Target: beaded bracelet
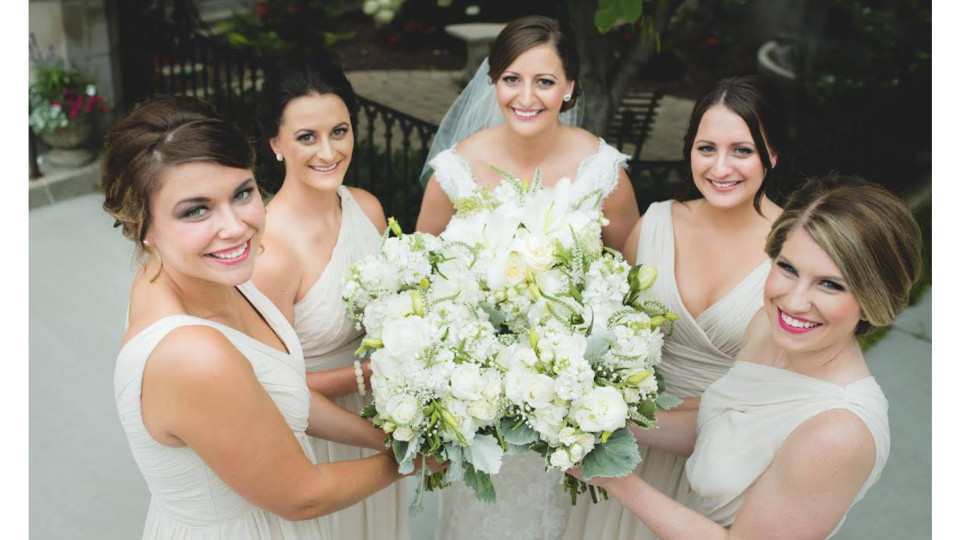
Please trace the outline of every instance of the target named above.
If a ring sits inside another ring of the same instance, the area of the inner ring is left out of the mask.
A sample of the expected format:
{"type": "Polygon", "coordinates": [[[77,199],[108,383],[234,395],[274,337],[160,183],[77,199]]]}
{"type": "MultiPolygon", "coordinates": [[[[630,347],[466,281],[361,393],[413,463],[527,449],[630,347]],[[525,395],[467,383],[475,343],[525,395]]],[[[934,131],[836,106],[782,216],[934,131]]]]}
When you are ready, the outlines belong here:
{"type": "Polygon", "coordinates": [[[366,392],[363,373],[360,361],[355,359],[353,363],[355,376],[356,377],[357,389],[360,396],[364,396],[366,392]]]}

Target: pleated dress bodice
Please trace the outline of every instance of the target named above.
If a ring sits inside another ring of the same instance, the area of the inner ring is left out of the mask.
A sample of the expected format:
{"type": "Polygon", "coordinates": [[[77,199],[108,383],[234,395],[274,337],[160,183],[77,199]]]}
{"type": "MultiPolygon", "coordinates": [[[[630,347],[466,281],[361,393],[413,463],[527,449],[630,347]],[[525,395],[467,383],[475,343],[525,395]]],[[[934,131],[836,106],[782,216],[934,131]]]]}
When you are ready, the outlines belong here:
{"type": "Polygon", "coordinates": [[[150,355],[159,342],[173,330],[185,326],[207,326],[217,329],[249,360],[257,378],[277,407],[307,457],[316,462],[305,432],[310,408],[310,396],[306,384],[302,350],[293,329],[275,306],[249,282],[237,287],[281,339],[289,352],[284,353],[230,327],[213,321],[187,315],[174,315],[158,320],[130,339],[119,352],[114,378],[115,395],[120,421],[127,435],[131,450],[151,493],[151,501],[143,534],[144,539],[177,539],[192,540],[220,538],[251,539],[311,539],[326,538],[319,520],[287,521],[248,502],[224,483],[208,465],[189,447],[172,448],[162,445],[151,436],[143,422],[141,400],[143,370],[150,355]]]}
{"type": "Polygon", "coordinates": [[[659,368],[668,392],[681,397],[698,396],[711,384],[731,368],[739,351],[747,325],[762,305],[763,285],[771,266],[768,259],[756,267],[722,298],[710,306],[695,319],[684,306],[675,278],[675,241],[672,208],[674,201],[668,200],[651,204],[644,215],[636,262],[654,264],[658,269],[658,277],[651,289],[654,297],[665,303],[671,311],[679,315],[672,334],[664,343],[663,358],[659,368]]]}
{"type": "MultiPolygon", "coordinates": [[[[302,298],[294,304],[294,328],[302,344],[307,372],[316,372],[352,366],[355,357],[354,353],[365,333],[348,317],[346,304],[342,298],[342,279],[350,266],[365,256],[376,252],[379,248],[381,234],[356,201],[347,187],[341,185],[337,190],[341,204],[341,222],[337,240],[328,262],[321,275],[302,298]]],[[[409,538],[407,504],[402,482],[397,482],[347,508],[319,518],[332,537],[355,540],[377,540],[385,538],[404,540],[409,538]]],[[[341,444],[323,439],[310,437],[310,443],[318,463],[359,459],[375,455],[375,451],[341,444]]],[[[333,398],[334,402],[348,410],[359,414],[365,405],[371,402],[372,395],[361,396],[356,392],[333,398]]]]}
{"type": "MultiPolygon", "coordinates": [[[[697,439],[694,451],[686,463],[686,470],[691,486],[698,496],[695,509],[722,525],[729,526],[734,520],[749,489],[771,464],[784,441],[803,422],[825,411],[837,409],[847,410],[857,415],[869,429],[875,444],[875,461],[871,473],[851,504],[855,504],[878,479],[889,455],[890,445],[890,431],[888,421],[888,403],[881,389],[873,377],[867,377],[845,386],[840,385],[787,370],[746,361],[737,361],[731,370],[707,389],[702,398],[697,421],[697,439]]],[[[834,535],[843,523],[842,518],[830,535],[834,535]]]]}

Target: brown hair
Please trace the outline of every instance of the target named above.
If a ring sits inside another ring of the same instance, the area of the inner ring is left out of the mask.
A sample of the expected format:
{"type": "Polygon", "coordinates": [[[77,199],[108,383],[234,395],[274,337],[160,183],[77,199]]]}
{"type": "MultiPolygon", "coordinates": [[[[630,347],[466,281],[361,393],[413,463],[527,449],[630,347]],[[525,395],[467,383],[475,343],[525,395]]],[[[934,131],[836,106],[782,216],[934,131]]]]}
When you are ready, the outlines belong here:
{"type": "Polygon", "coordinates": [[[574,106],[581,91],[579,80],[580,62],[576,44],[572,30],[561,25],[559,21],[550,17],[534,15],[519,18],[509,23],[498,35],[491,45],[488,62],[490,79],[494,84],[509,66],[523,53],[541,44],[551,44],[561,59],[565,77],[575,82],[571,100],[563,103],[559,112],[565,112],[574,106]]]}
{"type": "Polygon", "coordinates": [[[774,177],[774,169],[771,154],[780,154],[787,139],[786,127],[783,117],[783,104],[779,102],[777,92],[758,75],[729,77],[722,80],[696,102],[690,118],[684,139],[683,154],[689,169],[691,165],[691,153],[702,118],[706,111],[717,105],[722,105],[740,117],[748,127],[764,168],[764,178],[754,198],[753,205],[757,212],[761,214],[760,203],[774,177]]]}
{"type": "Polygon", "coordinates": [[[767,239],[765,251],[773,259],[778,257],[790,232],[802,227],[839,267],[865,318],[857,327],[856,335],[868,334],[874,327],[890,325],[907,303],[910,288],[919,278],[922,271],[922,235],[918,225],[901,200],[881,186],[856,177],[834,175],[828,177],[811,179],[789,197],[783,212],[773,225],[767,239]]]}
{"type": "Polygon", "coordinates": [[[115,219],[114,227],[122,227],[123,235],[135,242],[138,256],[143,253],[143,243],[151,218],[149,204],[150,196],[159,189],[159,179],[169,167],[194,162],[208,162],[241,169],[252,169],[254,165],[254,153],[248,140],[237,127],[219,117],[211,105],[194,98],[185,96],[165,96],[143,103],[112,128],[106,137],[101,183],[105,194],[104,210],[115,219]]]}

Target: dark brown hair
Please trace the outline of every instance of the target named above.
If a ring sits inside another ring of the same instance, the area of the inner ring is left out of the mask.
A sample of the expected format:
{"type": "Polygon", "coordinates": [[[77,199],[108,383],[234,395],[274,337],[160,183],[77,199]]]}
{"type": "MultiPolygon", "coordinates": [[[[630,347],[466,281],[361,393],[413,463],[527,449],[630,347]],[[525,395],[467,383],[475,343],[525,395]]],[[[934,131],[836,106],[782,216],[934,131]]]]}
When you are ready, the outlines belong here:
{"type": "Polygon", "coordinates": [[[856,177],[834,175],[809,180],[789,197],[783,212],[773,225],[767,239],[765,250],[772,260],[778,257],[788,236],[799,228],[804,229],[831,258],[841,271],[865,318],[857,327],[856,335],[868,334],[874,327],[890,325],[907,303],[910,288],[920,277],[922,270],[922,235],[918,225],[901,200],[883,187],[856,177]]]}
{"type": "Polygon", "coordinates": [[[151,218],[149,204],[150,198],[159,188],[159,181],[164,171],[173,166],[196,162],[209,162],[240,169],[252,169],[254,165],[254,153],[248,140],[237,127],[219,117],[211,105],[194,98],[185,96],[165,96],[143,103],[113,127],[106,137],[101,183],[105,194],[104,210],[115,219],[114,227],[121,227],[124,235],[136,243],[138,255],[142,254],[144,240],[151,218]]]}
{"type": "Polygon", "coordinates": [[[519,18],[509,23],[498,35],[491,45],[488,62],[490,79],[494,84],[509,66],[523,53],[541,44],[551,44],[561,59],[565,77],[575,82],[571,100],[563,103],[559,112],[565,112],[574,106],[581,91],[579,80],[580,62],[576,44],[572,30],[562,25],[558,20],[545,16],[534,15],[519,18]]]}
{"type": "Polygon", "coordinates": [[[774,177],[774,167],[770,155],[778,153],[778,161],[786,141],[786,128],[783,118],[784,107],[773,88],[758,75],[726,77],[697,101],[692,112],[684,140],[683,154],[689,168],[691,164],[691,154],[701,120],[706,111],[716,105],[722,105],[743,119],[749,129],[765,171],[763,180],[754,198],[753,205],[757,212],[762,214],[760,204],[774,177]]]}

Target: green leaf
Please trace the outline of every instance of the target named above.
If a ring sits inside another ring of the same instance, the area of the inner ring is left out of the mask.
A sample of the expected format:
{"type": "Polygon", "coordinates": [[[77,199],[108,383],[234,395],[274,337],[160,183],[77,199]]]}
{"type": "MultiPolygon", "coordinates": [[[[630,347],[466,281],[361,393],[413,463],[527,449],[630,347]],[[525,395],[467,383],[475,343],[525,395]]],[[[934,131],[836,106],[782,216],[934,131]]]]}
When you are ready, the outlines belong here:
{"type": "Polygon", "coordinates": [[[658,410],[666,410],[671,409],[678,406],[682,403],[682,399],[670,394],[661,394],[656,398],[655,402],[658,410]]]}
{"type": "Polygon", "coordinates": [[[595,14],[595,23],[597,28],[600,33],[607,33],[617,22],[622,21],[628,24],[632,24],[639,20],[643,13],[643,4],[644,0],[598,0],[598,8],[595,14]]]}
{"type": "Polygon", "coordinates": [[[603,355],[611,348],[611,334],[605,333],[603,334],[593,334],[588,337],[586,351],[584,355],[585,359],[592,365],[596,365],[601,360],[603,355]]]}
{"type": "Polygon", "coordinates": [[[495,474],[499,472],[502,460],[503,450],[494,436],[485,434],[477,434],[468,446],[464,450],[464,455],[467,461],[476,468],[481,471],[490,474],[495,474]]]}
{"type": "Polygon", "coordinates": [[[605,444],[598,445],[584,458],[582,471],[584,480],[589,480],[595,476],[614,477],[621,477],[631,473],[641,460],[635,437],[628,428],[620,428],[610,436],[605,444]]]}
{"type": "Polygon", "coordinates": [[[503,431],[504,440],[513,445],[522,446],[530,444],[538,440],[539,434],[525,423],[521,423],[515,427],[510,427],[503,431]]]}
{"type": "Polygon", "coordinates": [[[487,302],[481,302],[480,307],[489,315],[489,321],[494,328],[497,329],[501,326],[506,319],[506,316],[502,312],[498,310],[491,304],[487,302]]]}
{"type": "Polygon", "coordinates": [[[467,464],[464,476],[464,481],[466,485],[472,488],[477,499],[482,502],[489,503],[496,502],[496,496],[493,484],[489,474],[482,472],[476,470],[471,464],[467,464]]]}
{"type": "Polygon", "coordinates": [[[375,403],[370,403],[363,408],[361,412],[361,416],[368,419],[376,416],[377,412],[375,403]]]}

